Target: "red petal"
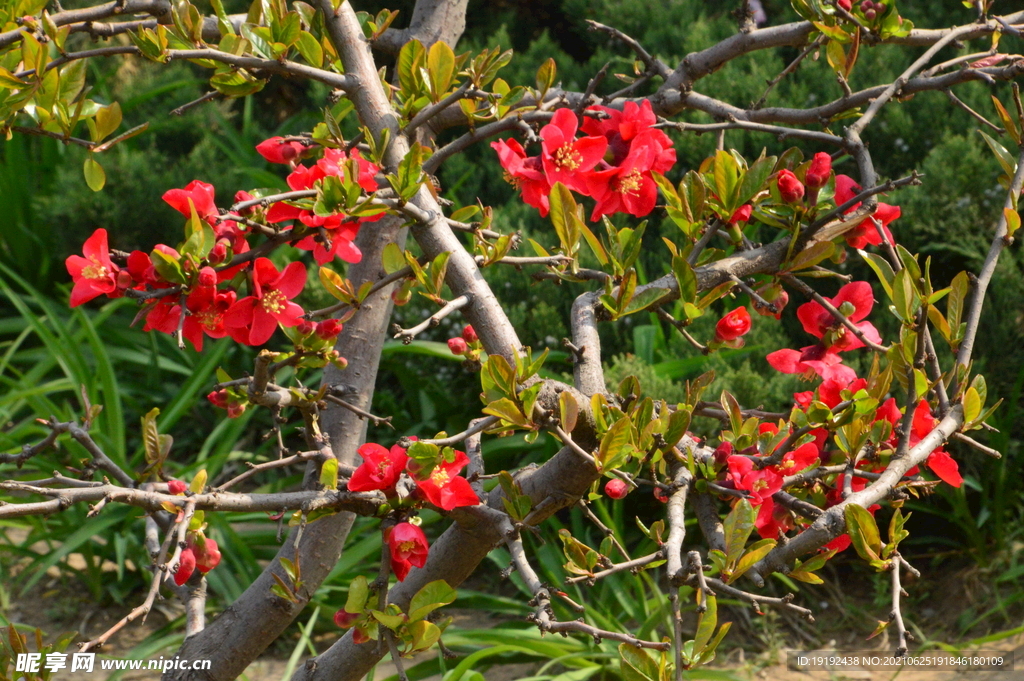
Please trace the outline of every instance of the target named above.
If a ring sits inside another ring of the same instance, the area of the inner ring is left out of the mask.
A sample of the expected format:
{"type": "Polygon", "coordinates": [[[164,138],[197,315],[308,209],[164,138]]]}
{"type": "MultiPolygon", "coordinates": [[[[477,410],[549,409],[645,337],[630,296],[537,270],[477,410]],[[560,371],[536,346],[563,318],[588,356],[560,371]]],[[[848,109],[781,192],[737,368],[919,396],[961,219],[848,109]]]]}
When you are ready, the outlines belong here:
{"type": "Polygon", "coordinates": [[[302,263],[297,261],[291,263],[284,269],[276,283],[275,288],[283,293],[288,299],[292,299],[302,291],[306,282],[306,266],[302,263]]]}
{"type": "Polygon", "coordinates": [[[865,281],[854,281],[842,287],[836,296],[831,302],[838,309],[845,302],[849,302],[854,305],[855,311],[847,317],[855,323],[862,320],[870,313],[874,303],[873,293],[870,284],[865,281]]]}
{"type": "Polygon", "coordinates": [[[800,362],[801,352],[791,349],[783,349],[772,353],[768,354],[766,358],[770,366],[783,373],[791,374],[802,373],[803,369],[800,362]]]}
{"type": "Polygon", "coordinates": [[[959,472],[958,464],[948,453],[941,449],[937,449],[929,455],[926,463],[931,471],[937,475],[940,479],[954,487],[958,488],[963,484],[963,479],[959,472]]]}

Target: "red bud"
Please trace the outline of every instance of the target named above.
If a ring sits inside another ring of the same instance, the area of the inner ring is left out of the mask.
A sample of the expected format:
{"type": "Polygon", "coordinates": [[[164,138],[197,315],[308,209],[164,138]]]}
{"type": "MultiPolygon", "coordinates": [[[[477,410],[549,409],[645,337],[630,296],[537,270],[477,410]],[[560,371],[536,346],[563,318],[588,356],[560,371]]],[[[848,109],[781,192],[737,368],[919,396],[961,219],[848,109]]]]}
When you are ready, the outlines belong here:
{"type": "Polygon", "coordinates": [[[462,355],[466,353],[468,349],[467,341],[460,337],[449,338],[447,342],[451,352],[456,355],[462,355]]]}
{"type": "Polygon", "coordinates": [[[468,343],[473,343],[478,341],[479,339],[475,331],[471,325],[466,325],[463,330],[462,334],[462,338],[468,343]]]}
{"type": "Polygon", "coordinates": [[[168,490],[169,494],[174,495],[180,495],[184,493],[188,487],[186,483],[179,480],[173,479],[167,482],[168,490]]]}
{"type": "Polygon", "coordinates": [[[338,336],[342,330],[342,324],[336,319],[328,319],[317,324],[315,332],[318,337],[324,340],[332,339],[338,336]]]}
{"type": "Polygon", "coordinates": [[[605,488],[605,492],[610,498],[618,500],[623,498],[629,493],[629,486],[624,480],[617,478],[613,478],[606,483],[605,488]]]}

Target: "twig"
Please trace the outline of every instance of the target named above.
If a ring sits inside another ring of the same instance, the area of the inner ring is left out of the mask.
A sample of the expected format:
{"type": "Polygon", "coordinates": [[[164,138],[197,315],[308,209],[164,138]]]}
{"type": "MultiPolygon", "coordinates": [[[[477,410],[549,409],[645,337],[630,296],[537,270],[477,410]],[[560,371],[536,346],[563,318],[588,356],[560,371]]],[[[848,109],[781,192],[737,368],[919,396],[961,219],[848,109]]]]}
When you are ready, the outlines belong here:
{"type": "Polygon", "coordinates": [[[893,556],[897,559],[890,562],[890,569],[892,577],[892,610],[890,614],[890,619],[895,623],[898,641],[895,653],[895,657],[903,657],[907,652],[907,633],[901,610],[901,595],[907,595],[901,586],[900,575],[901,562],[898,553],[893,556]]]}
{"type": "Polygon", "coordinates": [[[408,329],[402,329],[399,327],[397,333],[395,333],[394,338],[399,339],[400,338],[403,344],[407,345],[411,343],[419,333],[439,325],[440,321],[454,312],[468,305],[472,299],[469,294],[463,294],[448,302],[437,312],[432,315],[422,322],[408,329]]]}
{"type": "Polygon", "coordinates": [[[821,46],[825,39],[825,35],[821,35],[806,48],[781,72],[774,78],[767,82],[767,88],[758,101],[751,106],[751,110],[757,110],[761,108],[766,101],[767,97],[778,83],[786,76],[795,71],[801,62],[809,55],[821,46]]]}
{"type": "Polygon", "coordinates": [[[969,446],[993,458],[998,459],[1002,459],[1002,454],[998,451],[985,445],[962,433],[953,433],[951,438],[969,446]]]}
{"type": "Polygon", "coordinates": [[[383,417],[378,417],[346,401],[337,395],[328,393],[330,394],[325,395],[325,399],[346,409],[354,413],[362,419],[369,419],[375,426],[386,425],[393,429],[392,420],[393,416],[383,417]]]}

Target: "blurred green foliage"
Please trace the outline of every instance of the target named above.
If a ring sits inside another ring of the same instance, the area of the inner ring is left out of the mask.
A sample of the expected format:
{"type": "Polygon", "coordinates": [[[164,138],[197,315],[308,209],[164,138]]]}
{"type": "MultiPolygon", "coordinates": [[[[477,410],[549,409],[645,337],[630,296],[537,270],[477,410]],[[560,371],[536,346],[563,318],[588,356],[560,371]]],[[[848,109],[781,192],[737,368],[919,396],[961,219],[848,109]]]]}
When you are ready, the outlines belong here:
{"type": "MultiPolygon", "coordinates": [[[[96,99],[121,101],[127,126],[149,121],[150,130],[104,155],[108,186],[99,195],[88,190],[80,171],[83,151],[45,139],[18,137],[0,146],[0,210],[7,223],[1,232],[0,379],[7,393],[0,401],[0,447],[9,452],[43,437],[35,416],[71,419],[83,413],[82,388],[92,403],[105,405],[97,433],[116,461],[137,462],[141,453],[134,423],[153,406],[161,406],[160,430],[175,435],[171,472],[186,479],[205,466],[213,480],[240,472],[246,463],[276,456],[268,414],[251,411],[229,422],[202,399],[218,365],[237,376],[251,369],[252,353],[227,341],[209,344],[203,355],[179,350],[169,338],[130,329],[134,306],[126,300],[69,312],[63,262],[98,226],[109,229],[113,247],[126,250],[179,241],[182,218],[159,200],[164,191],[198,178],[216,185],[219,205],[227,205],[237,189],[285,186],[280,168],[265,163],[252,148],[265,137],[309,130],[329,95],[323,86],[277,80],[248,100],[206,103],[175,117],[167,112],[203,95],[202,81],[188,64],[161,67],[135,60],[92,62],[96,99]]],[[[886,107],[868,135],[880,176],[893,179],[920,170],[925,183],[887,198],[904,209],[893,230],[898,241],[933,258],[933,276],[941,286],[961,270],[978,270],[1004,193],[996,184],[997,167],[968,114],[950,105],[941,93],[927,93],[886,107]]],[[[584,19],[598,20],[630,34],[669,64],[734,33],[737,2],[709,3],[693,0],[502,0],[471,4],[467,32],[457,51],[513,46],[518,54],[502,75],[508,82],[532,84],[537,66],[554,56],[563,87],[580,90],[605,63],[612,64],[600,94],[623,86],[611,73],[632,73],[632,58],[624,48],[586,30],[584,19]]],[[[987,441],[1005,454],[999,462],[957,449],[967,484],[921,506],[911,527],[921,550],[947,541],[987,561],[1020,537],[1024,470],[1020,457],[1024,338],[1024,258],[1017,244],[1003,253],[986,305],[975,367],[989,378],[990,393],[1006,399],[987,441]]],[[[750,406],[785,410],[800,382],[769,368],[763,356],[773,349],[808,344],[793,312],[801,300],[795,295],[780,324],[757,316],[745,349],[703,357],[654,316],[639,315],[600,328],[610,387],[629,374],[639,376],[647,393],[671,402],[680,399],[684,380],[714,369],[713,395],[725,387],[750,406]]],[[[64,579],[80,579],[93,597],[123,602],[146,578],[136,566],[147,564],[133,510],[110,508],[93,520],[77,507],[55,516],[0,526],[12,556],[31,559],[15,578],[2,580],[0,599],[29,591],[51,565],[62,566],[64,579]],[[64,560],[71,551],[84,554],[88,568],[73,571],[64,560]],[[111,581],[101,569],[109,559],[124,579],[111,581]],[[40,555],[32,546],[40,540],[60,550],[40,555]]],[[[394,416],[395,430],[370,427],[370,440],[391,444],[399,435],[456,432],[480,412],[478,377],[453,362],[388,344],[372,411],[394,416]]],[[[549,245],[556,241],[549,224],[516,197],[488,145],[482,144],[448,161],[440,174],[442,193],[459,207],[480,201],[494,207],[495,225],[549,245]]],[[[538,282],[511,268],[491,268],[486,275],[527,345],[560,349],[572,301],[585,287],[538,282]]],[[[600,678],[592,668],[612,647],[537,637],[535,630],[503,627],[489,632],[456,630],[448,644],[467,651],[492,646],[493,661],[556,660],[560,679],[600,678]]],[[[277,549],[277,526],[259,514],[228,519],[212,514],[212,534],[221,544],[227,568],[209,574],[212,590],[221,603],[235,599],[277,549]]],[[[665,597],[648,578],[624,577],[589,590],[586,599],[605,628],[644,626],[665,634],[665,597]]],[[[736,60],[701,82],[698,89],[740,104],[753,102],[799,50],[791,49],[736,60]]],[[[323,607],[317,627],[326,629],[354,574],[369,574],[380,548],[374,520],[363,520],[314,604],[323,607]]],[[[841,94],[822,54],[782,81],[768,99],[768,106],[811,106],[841,94]]],[[[854,89],[896,77],[916,55],[912,49],[864,48],[851,84],[854,89]]],[[[517,437],[484,442],[489,471],[546,459],[555,447],[544,435],[532,445],[517,437]]],[[[969,22],[974,15],[957,0],[920,0],[904,10],[921,27],[969,22]]],[[[649,280],[667,270],[669,259],[660,237],[674,237],[674,225],[653,216],[639,265],[649,280]]],[[[714,150],[713,136],[675,135],[678,177],[714,150]]],[[[514,588],[499,597],[467,589],[459,603],[513,616],[525,613],[514,588]]],[[[725,143],[748,156],[785,150],[791,143],[738,131],[726,134],[725,143]]],[[[956,91],[967,104],[992,118],[991,92],[1006,98],[1006,89],[973,82],[956,91]]],[[[561,582],[554,529],[544,529],[548,543],[539,549],[545,580],[561,582]]],[[[642,541],[619,506],[608,520],[632,550],[642,541]]],[[[432,312],[417,301],[396,311],[396,322],[407,327],[432,312]]],[[[295,484],[299,477],[256,476],[252,489],[271,491],[295,484]]],[[[795,19],[786,2],[765,0],[771,24],[795,19]]],[[[462,327],[456,317],[421,337],[442,342],[462,327]]],[[[360,9],[401,8],[398,28],[408,22],[412,3],[360,3],[360,9]]],[[[863,280],[874,278],[855,255],[836,268],[863,280]]],[[[711,338],[714,321],[709,315],[692,326],[697,339],[711,338]]],[[[575,511],[561,521],[584,537],[589,532],[575,511]]],[[[630,499],[630,511],[656,512],[655,501],[630,499]]],[[[165,645],[177,639],[167,628],[146,645],[165,645]]],[[[571,372],[567,362],[550,361],[548,371],[571,372]]],[[[712,435],[715,423],[694,422],[701,435],[712,435]]],[[[75,450],[47,453],[55,466],[75,450]]],[[[704,114],[683,113],[683,120],[711,122],[704,114]]],[[[1020,41],[1004,35],[1009,50],[1021,51],[1020,41]]],[[[726,299],[717,313],[746,302],[726,299]]],[[[824,280],[820,290],[831,295],[838,285],[824,280]]],[[[848,159],[836,171],[854,172],[848,159]]],[[[819,150],[801,143],[805,155],[819,150]]]]}

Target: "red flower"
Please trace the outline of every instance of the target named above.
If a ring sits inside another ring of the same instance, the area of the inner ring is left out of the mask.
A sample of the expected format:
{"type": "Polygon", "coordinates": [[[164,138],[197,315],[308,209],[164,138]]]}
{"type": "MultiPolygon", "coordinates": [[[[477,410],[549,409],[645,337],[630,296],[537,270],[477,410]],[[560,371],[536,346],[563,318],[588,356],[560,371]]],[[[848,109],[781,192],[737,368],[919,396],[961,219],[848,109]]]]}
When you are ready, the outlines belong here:
{"type": "Polygon", "coordinates": [[[782,169],[777,176],[777,183],[779,192],[782,199],[787,203],[794,203],[800,201],[804,196],[805,188],[793,172],[787,169],[782,169]]]}
{"type": "Polygon", "coordinates": [[[255,261],[252,276],[252,290],[253,294],[234,303],[224,316],[224,325],[229,335],[238,342],[251,345],[261,345],[271,338],[279,323],[285,326],[295,326],[303,312],[302,307],[290,301],[304,289],[306,278],[306,267],[300,262],[292,262],[280,273],[268,258],[259,258],[255,261]]]}
{"type": "Polygon", "coordinates": [[[334,176],[343,176],[344,172],[343,167],[347,160],[355,160],[358,170],[356,181],[366,193],[372,193],[378,188],[375,177],[380,171],[380,167],[366,159],[362,158],[358,149],[353,149],[349,156],[341,149],[327,149],[316,165],[323,175],[334,176]]]}
{"type": "Polygon", "coordinates": [[[819,459],[819,449],[814,441],[803,444],[796,449],[786,453],[777,468],[778,472],[783,475],[793,475],[802,471],[818,461],[819,459]]]}
{"type": "Polygon", "coordinates": [[[225,337],[227,333],[224,322],[226,314],[236,301],[236,293],[232,291],[218,291],[212,286],[199,286],[190,293],[186,301],[186,307],[189,312],[185,319],[182,331],[184,337],[190,341],[198,353],[202,351],[204,334],[217,339],[225,337]]]}
{"type": "MultiPolygon", "coordinates": [[[[900,207],[879,202],[873,215],[864,220],[846,234],[846,238],[848,245],[854,248],[863,248],[867,245],[881,245],[882,238],[873,220],[878,220],[881,224],[881,229],[888,241],[894,244],[894,240],[887,226],[902,215],[900,207]]],[[[835,199],[837,206],[841,205],[854,198],[863,188],[847,175],[837,175],[835,199]]],[[[862,205],[858,202],[844,212],[847,214],[854,211],[862,205]]]]}
{"type": "Polygon", "coordinates": [[[337,337],[343,329],[343,326],[338,319],[328,319],[318,323],[315,328],[315,332],[318,337],[323,340],[329,340],[337,337]]]}
{"type": "Polygon", "coordinates": [[[189,207],[189,200],[191,200],[198,216],[203,219],[207,219],[218,214],[214,199],[215,191],[213,185],[198,180],[194,180],[183,189],[172,189],[166,192],[162,198],[173,208],[187,217],[191,217],[191,211],[189,207]]]}
{"type": "Polygon", "coordinates": [[[195,549],[196,557],[196,567],[200,572],[204,574],[217,567],[221,560],[221,554],[217,544],[213,539],[206,537],[201,544],[197,544],[195,549]]]}
{"type": "Polygon", "coordinates": [[[543,165],[540,157],[527,157],[524,148],[514,139],[496,141],[490,144],[498,154],[500,163],[505,171],[505,179],[522,192],[524,202],[539,209],[541,217],[546,217],[549,211],[549,197],[551,186],[543,171],[543,165]]]}
{"type": "Polygon", "coordinates": [[[644,99],[638,104],[631,101],[626,102],[622,110],[601,106],[592,106],[587,110],[605,113],[605,118],[584,117],[581,127],[585,135],[603,135],[608,141],[610,156],[606,153],[606,161],[611,165],[620,165],[629,154],[635,139],[642,136],[658,148],[648,169],[661,173],[667,172],[676,162],[676,154],[671,140],[663,131],[651,127],[658,122],[649,100],[644,99]]]}
{"type": "Polygon", "coordinates": [[[196,567],[196,557],[192,548],[184,548],[181,552],[177,568],[174,574],[174,581],[176,585],[181,586],[190,578],[196,567]]]}
{"type": "Polygon", "coordinates": [[[99,228],[83,244],[83,256],[71,255],[66,260],[66,267],[73,280],[74,284],[70,298],[70,306],[75,307],[91,300],[102,294],[110,294],[117,291],[117,276],[119,269],[110,259],[106,229],[99,228]]]}
{"type": "Polygon", "coordinates": [[[837,5],[848,12],[852,10],[852,0],[837,0],[837,5]]]}
{"type": "MultiPolygon", "coordinates": [[[[932,472],[942,480],[954,487],[958,488],[963,484],[963,479],[959,472],[958,464],[946,451],[939,447],[932,451],[925,463],[932,472]]],[[[910,447],[914,447],[932,431],[939,421],[933,417],[927,400],[921,400],[915,410],[909,443],[910,447]]]]}
{"type": "Polygon", "coordinates": [[[474,329],[471,325],[466,325],[463,330],[462,334],[462,338],[468,343],[473,343],[479,340],[478,336],[474,329]]]}
{"type": "Polygon", "coordinates": [[[174,479],[167,481],[168,493],[172,495],[182,495],[188,489],[188,485],[182,481],[174,479]]]}
{"type": "Polygon", "coordinates": [[[548,181],[552,184],[560,182],[567,187],[583,194],[588,194],[586,175],[603,157],[608,144],[604,137],[591,137],[575,138],[578,122],[576,114],[564,107],[555,113],[550,123],[541,129],[540,134],[542,141],[542,163],[548,181]]]}
{"type": "Polygon", "coordinates": [[[856,379],[856,374],[853,369],[842,364],[842,360],[838,354],[819,344],[805,347],[800,350],[786,349],[779,350],[767,355],[767,361],[774,368],[782,373],[793,374],[800,374],[807,378],[817,375],[826,380],[832,379],[843,382],[850,382],[856,379]]]}
{"type": "MultiPolygon", "coordinates": [[[[812,301],[800,306],[797,310],[797,316],[806,332],[822,340],[825,346],[831,351],[840,352],[864,347],[864,343],[855,336],[819,303],[812,301]]],[[[869,322],[863,321],[871,312],[874,301],[870,283],[858,281],[843,286],[835,297],[827,300],[850,320],[872,342],[879,343],[881,339],[876,328],[869,322]]]]}
{"type": "Polygon", "coordinates": [[[430,503],[445,510],[451,510],[457,507],[477,505],[480,501],[477,495],[465,478],[458,475],[469,462],[468,456],[464,452],[456,451],[454,461],[450,463],[442,460],[425,480],[417,480],[418,489],[430,503]]]}
{"type": "Polygon", "coordinates": [[[468,349],[467,342],[461,337],[454,337],[448,339],[447,343],[450,351],[455,355],[462,355],[466,353],[468,349]]]}
{"type": "Polygon", "coordinates": [[[753,206],[750,204],[745,204],[736,210],[730,218],[728,223],[734,225],[740,222],[748,222],[752,214],[753,206]]]}
{"type": "Polygon", "coordinates": [[[831,379],[823,382],[818,388],[818,394],[820,401],[826,404],[830,409],[835,407],[843,401],[841,395],[841,390],[848,390],[853,394],[866,387],[868,382],[864,379],[859,378],[852,382],[831,379]]]}
{"type": "Polygon", "coordinates": [[[752,506],[758,506],[773,494],[782,488],[783,479],[781,475],[770,467],[755,471],[753,462],[750,458],[743,456],[730,456],[727,461],[729,470],[728,477],[735,485],[736,489],[749,491],[748,499],[752,506]]]}
{"type": "Polygon", "coordinates": [[[403,522],[396,525],[386,531],[385,538],[389,546],[391,558],[391,568],[399,581],[404,581],[412,566],[422,568],[425,564],[428,554],[429,546],[423,531],[418,527],[407,522],[403,522]]]}
{"type": "Polygon", "coordinates": [[[367,443],[358,448],[358,452],[364,461],[353,473],[348,483],[348,490],[355,492],[377,490],[388,490],[394,487],[409,460],[405,449],[395,445],[389,450],[376,443],[367,443]]]}
{"type": "Polygon", "coordinates": [[[623,499],[629,493],[629,486],[625,481],[618,478],[613,478],[608,481],[605,486],[605,493],[611,498],[617,500],[623,499]]]}
{"type": "Polygon", "coordinates": [[[762,538],[777,538],[780,533],[785,533],[794,527],[793,517],[789,511],[781,505],[776,506],[772,497],[767,497],[759,508],[755,523],[755,527],[762,538]]]}
{"type": "Polygon", "coordinates": [[[752,323],[749,313],[745,307],[738,307],[721,318],[716,325],[715,336],[715,341],[720,342],[725,342],[732,341],[745,335],[750,331],[752,323]]]}
{"type": "Polygon", "coordinates": [[[587,194],[593,197],[597,203],[591,215],[591,221],[597,221],[601,216],[622,212],[638,217],[646,216],[653,210],[657,201],[657,186],[650,172],[660,150],[649,134],[645,133],[633,141],[630,151],[620,165],[596,171],[588,175],[586,182],[587,194]]]}
{"type": "Polygon", "coordinates": [[[810,189],[819,189],[827,184],[832,168],[832,158],[828,153],[822,152],[818,152],[814,156],[808,169],[805,174],[805,179],[806,187],[810,189]]]}
{"type": "Polygon", "coordinates": [[[306,146],[300,142],[296,141],[285,141],[283,137],[277,136],[266,140],[255,147],[256,151],[269,162],[277,164],[287,164],[293,161],[305,151],[306,146]]]}

